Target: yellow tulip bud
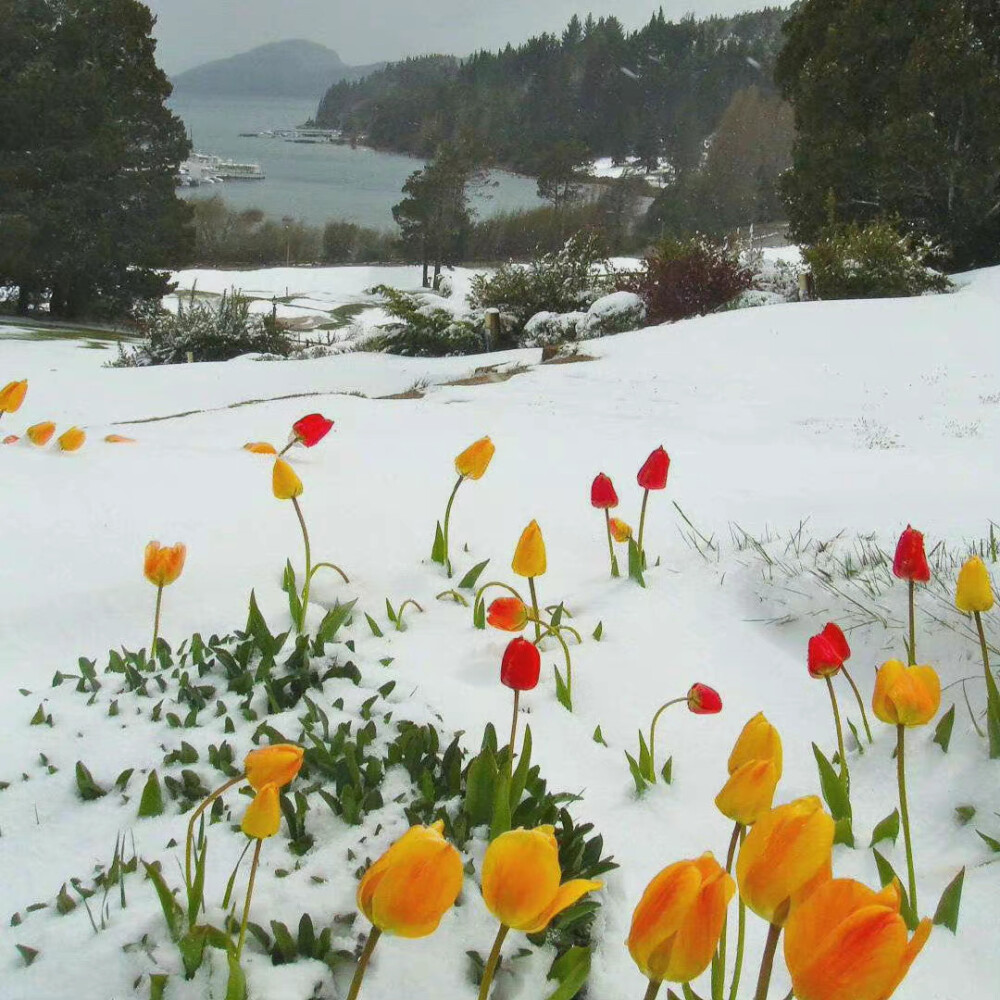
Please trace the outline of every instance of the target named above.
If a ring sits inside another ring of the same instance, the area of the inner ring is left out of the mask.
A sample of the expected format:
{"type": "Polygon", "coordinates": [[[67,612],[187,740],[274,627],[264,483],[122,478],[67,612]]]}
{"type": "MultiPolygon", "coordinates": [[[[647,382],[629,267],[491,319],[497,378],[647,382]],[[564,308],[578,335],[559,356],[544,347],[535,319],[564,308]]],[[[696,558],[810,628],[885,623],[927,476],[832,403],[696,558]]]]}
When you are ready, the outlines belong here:
{"type": "Polygon", "coordinates": [[[478,480],[484,475],[495,452],[495,447],[488,435],[476,441],[457,456],[455,460],[455,468],[459,475],[469,479],[478,480]]]}
{"type": "Polygon", "coordinates": [[[994,597],[988,571],[982,560],[977,556],[972,556],[962,567],[958,577],[955,603],[959,610],[968,613],[989,611],[994,606],[994,597]]]}
{"type": "Polygon", "coordinates": [[[735,891],[734,881],[721,867],[709,852],[698,859],[678,862],[665,868],[650,882],[634,912],[627,942],[631,956],[643,974],[653,981],[688,982],[700,975],[708,966],[718,943],[728,905],[735,891]]]}
{"type": "Polygon", "coordinates": [[[912,727],[926,724],[935,716],[940,706],[941,694],[940,681],[935,670],[929,665],[905,666],[900,660],[890,660],[883,664],[877,672],[872,702],[873,711],[880,720],[890,724],[912,727]]]}
{"type": "Polygon", "coordinates": [[[280,827],[281,810],[277,785],[267,784],[259,790],[245,812],[241,825],[243,832],[251,838],[266,839],[276,834],[280,827]]]}
{"type": "Polygon", "coordinates": [[[514,573],[520,576],[529,578],[541,576],[546,572],[546,551],[540,528],[536,520],[532,520],[522,533],[516,548],[512,563],[512,569],[514,573]]]}
{"type": "Polygon", "coordinates": [[[630,525],[618,518],[610,518],[609,522],[611,534],[615,541],[621,543],[627,542],[631,538],[633,533],[630,525]]]}
{"type": "Polygon", "coordinates": [[[54,433],[56,425],[52,422],[46,421],[31,426],[26,430],[26,435],[33,445],[40,447],[48,443],[54,433]]]}
{"type": "Polygon", "coordinates": [[[751,760],[768,760],[774,762],[776,769],[776,780],[781,778],[783,760],[781,739],[778,732],[762,713],[758,713],[747,722],[735,744],[728,761],[728,770],[730,775],[734,774],[738,769],[751,760]]]}
{"type": "Polygon", "coordinates": [[[382,931],[406,938],[420,938],[433,934],[444,914],[454,905],[462,886],[463,866],[459,852],[443,838],[443,822],[439,821],[430,826],[413,826],[382,855],[363,875],[357,891],[357,906],[373,925],[382,931]]]}
{"type": "Polygon", "coordinates": [[[156,586],[161,587],[171,584],[180,576],[183,569],[186,557],[186,546],[182,543],[178,543],[173,546],[163,547],[155,540],[148,543],[145,549],[144,560],[144,574],[148,581],[156,586]]]}
{"type": "Polygon", "coordinates": [[[0,413],[14,413],[20,408],[24,400],[28,386],[27,380],[9,382],[0,391],[0,413]]]}
{"type": "Polygon", "coordinates": [[[773,760],[751,760],[739,767],[731,776],[715,799],[716,806],[726,817],[745,826],[752,826],[759,817],[770,810],[779,778],[779,772],[773,760]]]}
{"type": "Polygon", "coordinates": [[[285,461],[279,458],[275,462],[273,470],[272,483],[274,496],[280,500],[295,499],[303,493],[303,484],[291,466],[285,461]]]}
{"type": "Polygon", "coordinates": [[[575,903],[585,894],[603,887],[601,882],[578,879],[560,885],[561,873],[558,856],[558,846],[552,826],[541,826],[531,830],[517,829],[501,834],[488,847],[484,857],[482,873],[482,896],[488,908],[505,926],[530,934],[544,930],[555,916],[575,903]]]}
{"type": "Polygon", "coordinates": [[[290,783],[297,775],[302,765],[304,749],[294,744],[275,744],[256,749],[248,753],[244,760],[244,768],[247,780],[258,791],[268,784],[273,784],[281,788],[290,783]]]}
{"type": "Polygon", "coordinates": [[[57,440],[57,444],[60,449],[65,452],[74,452],[82,447],[86,439],[86,433],[81,429],[75,426],[61,434],[57,440]]]}
{"type": "Polygon", "coordinates": [[[817,886],[830,879],[832,868],[832,850],[835,827],[834,821],[823,809],[818,796],[808,796],[778,807],[760,817],[750,831],[740,849],[736,868],[737,880],[741,897],[748,907],[769,923],[783,926],[792,905],[807,897],[817,886]]]}

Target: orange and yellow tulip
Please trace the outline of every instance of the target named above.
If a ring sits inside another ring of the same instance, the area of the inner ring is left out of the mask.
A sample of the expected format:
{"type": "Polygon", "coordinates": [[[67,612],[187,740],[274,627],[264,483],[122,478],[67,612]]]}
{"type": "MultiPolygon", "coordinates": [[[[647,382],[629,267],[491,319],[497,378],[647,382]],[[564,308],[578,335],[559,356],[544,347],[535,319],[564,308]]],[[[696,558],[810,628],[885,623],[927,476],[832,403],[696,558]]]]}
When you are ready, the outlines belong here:
{"type": "Polygon", "coordinates": [[[244,450],[256,454],[276,455],[277,451],[274,446],[267,442],[248,442],[243,447],[244,450]]]}
{"type": "Polygon", "coordinates": [[[900,891],[896,882],[877,893],[852,879],[836,879],[825,883],[792,912],[785,929],[784,954],[797,1000],[887,1000],[897,988],[926,942],[931,930],[931,920],[923,919],[910,939],[900,911],[900,891]]]}
{"type": "Polygon", "coordinates": [[[406,938],[420,938],[433,934],[443,916],[453,905],[461,889],[463,878],[463,866],[458,850],[443,837],[443,822],[439,821],[430,826],[413,826],[384,853],[363,875],[357,891],[357,907],[378,930],[406,938]]]}
{"type": "Polygon", "coordinates": [[[280,500],[295,499],[303,493],[303,485],[300,479],[290,465],[284,460],[279,458],[275,461],[272,478],[273,495],[280,500]]]}
{"type": "Polygon", "coordinates": [[[52,437],[56,427],[55,423],[49,421],[45,421],[31,426],[27,429],[26,434],[28,438],[33,445],[41,447],[48,443],[52,437]]]}
{"type": "Polygon", "coordinates": [[[9,382],[0,391],[0,413],[14,413],[20,408],[25,398],[28,386],[27,380],[9,382]]]}
{"type": "Polygon", "coordinates": [[[780,771],[773,760],[751,760],[743,764],[732,774],[715,799],[716,806],[726,817],[744,826],[750,826],[771,809],[780,771]]]}
{"type": "Polygon", "coordinates": [[[280,788],[290,783],[298,774],[303,762],[304,751],[302,747],[291,744],[276,744],[256,749],[248,753],[243,761],[246,779],[255,790],[259,791],[268,784],[272,784],[280,788]]]}
{"type": "Polygon", "coordinates": [[[832,852],[835,824],[817,796],[808,796],[778,807],[760,817],[748,834],[740,850],[736,865],[737,881],[741,897],[747,906],[766,921],[774,925],[783,926],[792,905],[807,897],[812,890],[832,877],[832,852]]]}
{"type": "Polygon", "coordinates": [[[735,883],[709,852],[697,859],[678,862],[665,868],[650,882],[634,912],[627,943],[631,956],[644,975],[654,982],[690,982],[707,968],[720,938],[728,905],[735,891],[735,883]]]}
{"type": "Polygon", "coordinates": [[[517,829],[501,834],[487,847],[482,868],[482,896],[489,910],[504,926],[530,934],[544,930],[555,916],[575,903],[585,894],[601,888],[602,882],[576,878],[560,886],[561,873],[554,827],[545,825],[532,829],[517,829]]]}
{"type": "Polygon", "coordinates": [[[754,760],[768,760],[774,763],[779,779],[781,775],[783,762],[781,738],[777,730],[766,718],[763,713],[759,713],[748,721],[739,735],[728,760],[728,771],[731,776],[745,764],[754,760]]]}
{"type": "Polygon", "coordinates": [[[144,560],[144,575],[149,582],[158,587],[164,587],[176,581],[181,574],[185,563],[186,555],[186,546],[182,543],[178,543],[173,546],[161,546],[159,542],[154,540],[148,543],[145,549],[144,560]]]}
{"type": "Polygon", "coordinates": [[[877,672],[872,702],[873,711],[881,721],[894,725],[912,727],[926,724],[935,716],[940,706],[941,694],[940,681],[935,670],[929,665],[906,666],[899,660],[889,660],[881,666],[877,672]]]}
{"type": "Polygon", "coordinates": [[[512,569],[514,573],[522,577],[531,578],[543,575],[546,571],[547,566],[545,545],[540,528],[536,520],[532,520],[522,533],[518,542],[512,562],[512,569]]]}
{"type": "Polygon", "coordinates": [[[632,536],[632,529],[630,525],[618,518],[610,518],[609,524],[611,534],[615,541],[621,543],[627,542],[632,536]]]}
{"type": "Polygon", "coordinates": [[[474,480],[480,479],[487,470],[495,451],[495,447],[488,435],[475,442],[459,454],[455,460],[455,467],[457,472],[461,477],[474,480]]]}
{"type": "Polygon", "coordinates": [[[281,817],[278,787],[273,784],[267,784],[260,788],[245,812],[241,825],[243,832],[249,837],[261,840],[274,836],[279,830],[281,817]]]}
{"type": "Polygon", "coordinates": [[[74,452],[82,447],[86,439],[86,433],[78,427],[73,426],[57,438],[57,444],[60,449],[65,452],[74,452]]]}
{"type": "Polygon", "coordinates": [[[988,570],[980,557],[972,556],[962,567],[958,577],[955,603],[958,610],[968,613],[983,612],[989,611],[994,606],[994,597],[988,570]]]}

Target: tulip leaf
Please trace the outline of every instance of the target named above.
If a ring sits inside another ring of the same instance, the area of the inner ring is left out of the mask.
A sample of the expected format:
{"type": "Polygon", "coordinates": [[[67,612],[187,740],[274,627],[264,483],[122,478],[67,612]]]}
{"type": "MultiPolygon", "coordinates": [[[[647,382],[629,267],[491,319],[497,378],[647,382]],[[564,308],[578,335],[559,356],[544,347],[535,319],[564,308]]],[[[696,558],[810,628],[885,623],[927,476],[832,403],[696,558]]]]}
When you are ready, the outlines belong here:
{"type": "Polygon", "coordinates": [[[637,793],[641,796],[646,790],[647,786],[647,782],[640,768],[639,764],[628,751],[624,751],[627,759],[631,775],[635,785],[637,793]]]}
{"type": "Polygon", "coordinates": [[[196,926],[181,938],[177,943],[181,956],[186,978],[191,979],[200,968],[204,959],[204,953],[207,943],[204,926],[196,926]]]}
{"type": "Polygon", "coordinates": [[[366,613],[365,616],[368,624],[373,636],[377,638],[383,637],[383,633],[379,626],[370,614],[366,613]]]}
{"type": "Polygon", "coordinates": [[[817,745],[813,742],[812,747],[819,772],[822,795],[834,819],[838,820],[851,817],[851,807],[848,793],[844,783],[817,745]]]}
{"type": "Polygon", "coordinates": [[[936,727],[933,742],[941,746],[944,753],[948,752],[955,719],[955,706],[953,704],[948,711],[941,718],[936,727]]]}
{"type": "Polygon", "coordinates": [[[274,637],[270,631],[257,604],[254,591],[252,589],[250,597],[248,616],[245,631],[252,636],[265,656],[272,655],[276,652],[274,637]]]}
{"type": "Polygon", "coordinates": [[[485,602],[481,599],[476,602],[474,606],[473,623],[475,628],[481,630],[485,629],[486,625],[486,613],[485,602]]]}
{"type": "Polygon", "coordinates": [[[97,784],[88,768],[84,765],[82,761],[77,761],[75,771],[77,788],[81,798],[85,801],[91,801],[102,797],[106,794],[106,790],[102,788],[97,784]]]}
{"type": "Polygon", "coordinates": [[[526,727],[520,755],[517,767],[514,771],[511,781],[510,790],[510,806],[512,815],[516,811],[524,792],[529,775],[532,749],[532,739],[530,727],[526,727]]]}
{"type": "Polygon", "coordinates": [[[440,520],[436,524],[435,535],[431,553],[431,557],[432,562],[443,565],[445,564],[447,555],[445,548],[444,536],[440,520]]]}
{"type": "Polygon", "coordinates": [[[570,692],[568,687],[560,672],[558,667],[554,667],[555,675],[557,700],[569,711],[572,712],[572,702],[570,692]]]}
{"type": "Polygon", "coordinates": [[[333,607],[326,613],[317,630],[316,637],[316,642],[320,647],[333,641],[340,628],[348,622],[357,601],[356,599],[345,603],[336,602],[333,607]]]}
{"type": "Polygon", "coordinates": [[[501,834],[507,832],[511,827],[510,788],[510,778],[502,773],[495,788],[490,838],[494,839],[501,834]]]}
{"type": "Polygon", "coordinates": [[[230,953],[228,957],[228,978],[225,996],[225,1000],[246,1000],[247,988],[245,973],[234,953],[230,953]]]}
{"type": "Polygon", "coordinates": [[[965,873],[965,868],[963,867],[942,893],[933,918],[934,925],[944,926],[954,933],[957,931],[957,926],[965,873]]]}
{"type": "Polygon", "coordinates": [[[992,852],[996,853],[1000,853],[1000,841],[985,834],[978,830],[976,832],[981,839],[985,842],[992,852]]]}
{"type": "Polygon", "coordinates": [[[591,949],[586,947],[575,946],[570,948],[554,961],[546,978],[559,982],[557,987],[545,1000],[572,1000],[583,987],[589,976],[591,965],[591,949]]]}
{"type": "Polygon", "coordinates": [[[302,609],[301,600],[298,592],[296,575],[289,559],[283,573],[282,588],[287,594],[290,616],[293,622],[297,622],[301,619],[302,609]]]}
{"type": "Polygon", "coordinates": [[[955,813],[956,819],[960,826],[967,825],[976,814],[976,808],[971,805],[962,805],[955,808],[955,813]]]}
{"type": "Polygon", "coordinates": [[[195,926],[199,909],[203,909],[204,889],[207,865],[207,854],[208,838],[203,836],[201,850],[195,854],[195,873],[194,880],[188,891],[188,922],[190,926],[195,926]]]}
{"type": "Polygon", "coordinates": [[[30,966],[35,960],[40,953],[39,950],[33,948],[25,945],[17,944],[16,947],[21,956],[25,966],[30,966]]]}
{"type": "Polygon", "coordinates": [[[638,761],[640,770],[645,780],[651,783],[655,783],[655,774],[653,769],[652,758],[649,748],[646,743],[643,732],[639,730],[639,754],[638,761]]]}
{"type": "Polygon", "coordinates": [[[155,768],[149,774],[142,793],[138,811],[138,817],[150,817],[162,815],[164,809],[164,804],[161,785],[155,768]]]}
{"type": "Polygon", "coordinates": [[[152,882],[160,903],[168,929],[173,940],[178,941],[182,935],[184,914],[182,909],[167,885],[158,866],[143,862],[147,878],[152,882]]]}
{"type": "Polygon", "coordinates": [[[671,755],[665,763],[660,773],[665,784],[670,785],[672,782],[672,769],[673,759],[671,755]]]}
{"type": "Polygon", "coordinates": [[[645,587],[645,584],[642,572],[643,568],[643,560],[637,544],[635,540],[630,538],[628,544],[628,555],[629,577],[637,582],[640,586],[645,587]]]}
{"type": "Polygon", "coordinates": [[[606,747],[608,746],[604,738],[600,724],[595,729],[592,738],[594,742],[606,747]]]}
{"type": "Polygon", "coordinates": [[[556,628],[560,625],[564,611],[565,610],[561,602],[551,613],[550,622],[551,627],[556,628]]]}
{"type": "Polygon", "coordinates": [[[272,952],[272,962],[276,958],[281,959],[274,964],[285,964],[293,962],[298,956],[298,950],[294,939],[285,924],[275,920],[271,920],[270,924],[274,937],[274,951],[276,955],[272,952]]]}
{"type": "Polygon", "coordinates": [[[908,894],[902,881],[896,873],[891,864],[879,851],[873,848],[872,851],[879,875],[880,884],[883,888],[895,881],[901,898],[900,912],[909,930],[914,931],[920,921],[914,912],[910,903],[908,894]]]}
{"type": "Polygon", "coordinates": [[[488,559],[475,565],[462,577],[457,586],[457,589],[461,589],[474,590],[477,582],[490,560],[488,559]]]}
{"type": "Polygon", "coordinates": [[[150,973],[149,978],[150,996],[150,1000],[164,1000],[166,988],[169,981],[169,975],[162,973],[150,973]]]}
{"type": "Polygon", "coordinates": [[[472,826],[482,826],[490,823],[498,773],[497,763],[493,751],[487,748],[483,750],[470,762],[467,773],[464,809],[472,826]]]}
{"type": "Polygon", "coordinates": [[[898,837],[900,825],[900,819],[898,809],[894,809],[893,812],[880,821],[874,828],[869,847],[873,847],[884,840],[891,840],[894,844],[898,837]]]}
{"type": "Polygon", "coordinates": [[[860,755],[865,754],[864,744],[863,744],[856,726],[850,718],[847,719],[847,724],[854,738],[857,749],[860,755]]]}
{"type": "Polygon", "coordinates": [[[599,621],[592,634],[595,641],[601,641],[603,634],[603,622],[599,621]]]}

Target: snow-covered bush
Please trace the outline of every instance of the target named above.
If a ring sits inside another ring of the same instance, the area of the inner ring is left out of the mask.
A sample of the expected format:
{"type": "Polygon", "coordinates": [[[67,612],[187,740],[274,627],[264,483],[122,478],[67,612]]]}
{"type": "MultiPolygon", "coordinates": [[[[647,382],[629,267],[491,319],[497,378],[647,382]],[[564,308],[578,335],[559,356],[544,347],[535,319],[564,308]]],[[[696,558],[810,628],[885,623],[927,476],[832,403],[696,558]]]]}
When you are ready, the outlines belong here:
{"type": "Polygon", "coordinates": [[[588,315],[580,311],[561,313],[544,311],[535,314],[527,323],[519,340],[520,346],[527,347],[540,347],[576,339],[580,327],[588,315]]]}
{"type": "Polygon", "coordinates": [[[637,329],[644,324],[647,313],[646,305],[641,297],[636,293],[627,291],[616,291],[600,298],[592,304],[583,321],[577,328],[577,339],[596,338],[637,329]]]}
{"type": "Polygon", "coordinates": [[[817,296],[822,299],[900,297],[947,290],[951,284],[945,276],[929,268],[926,263],[940,252],[928,239],[900,233],[889,221],[877,221],[864,226],[855,223],[831,228],[812,246],[804,249],[804,256],[812,270],[817,296]]]}
{"type": "Polygon", "coordinates": [[[380,326],[380,332],[366,339],[360,346],[366,350],[409,356],[431,357],[469,354],[484,351],[484,340],[481,327],[472,317],[461,317],[428,301],[426,297],[407,293],[385,285],[380,285],[370,289],[369,293],[380,296],[383,307],[395,321],[380,326]]]}

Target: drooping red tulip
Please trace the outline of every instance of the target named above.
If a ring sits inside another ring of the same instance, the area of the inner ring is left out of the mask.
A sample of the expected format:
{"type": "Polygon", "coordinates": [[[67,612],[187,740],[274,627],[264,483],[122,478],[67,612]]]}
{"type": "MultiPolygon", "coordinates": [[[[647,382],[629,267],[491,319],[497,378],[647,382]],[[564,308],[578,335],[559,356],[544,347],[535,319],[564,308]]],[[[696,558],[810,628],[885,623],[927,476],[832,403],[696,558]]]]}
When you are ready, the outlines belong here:
{"type": "Polygon", "coordinates": [[[851,657],[851,648],[842,629],[836,623],[828,622],[819,634],[823,637],[831,644],[843,663],[851,657]]]}
{"type": "Polygon", "coordinates": [[[313,447],[329,433],[335,423],[317,412],[305,416],[294,423],[292,427],[292,434],[297,441],[306,447],[313,447]]]}
{"type": "Polygon", "coordinates": [[[815,678],[823,678],[832,676],[839,672],[843,665],[844,659],[836,645],[822,633],[810,637],[808,642],[807,659],[808,669],[811,676],[815,678]]]}
{"type": "Polygon", "coordinates": [[[695,683],[689,690],[687,697],[688,709],[695,714],[715,714],[721,711],[722,707],[721,696],[713,688],[701,683],[695,683]]]}
{"type": "Polygon", "coordinates": [[[611,479],[602,472],[593,481],[591,489],[591,505],[598,509],[610,509],[618,506],[619,500],[611,479]]]}
{"type": "Polygon", "coordinates": [[[661,445],[650,454],[638,473],[637,480],[639,486],[647,490],[665,490],[670,463],[670,457],[661,445]]]}
{"type": "Polygon", "coordinates": [[[501,683],[517,692],[534,689],[539,681],[541,663],[539,651],[534,644],[519,636],[510,642],[504,652],[501,665],[501,683]]]}
{"type": "Polygon", "coordinates": [[[922,533],[908,525],[899,538],[893,562],[893,572],[896,577],[910,581],[924,583],[929,582],[931,575],[924,548],[924,537],[922,533]]]}

